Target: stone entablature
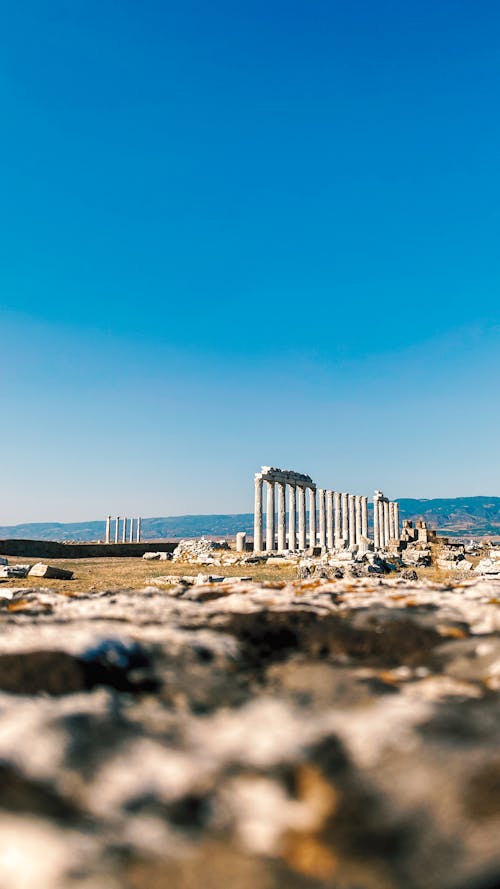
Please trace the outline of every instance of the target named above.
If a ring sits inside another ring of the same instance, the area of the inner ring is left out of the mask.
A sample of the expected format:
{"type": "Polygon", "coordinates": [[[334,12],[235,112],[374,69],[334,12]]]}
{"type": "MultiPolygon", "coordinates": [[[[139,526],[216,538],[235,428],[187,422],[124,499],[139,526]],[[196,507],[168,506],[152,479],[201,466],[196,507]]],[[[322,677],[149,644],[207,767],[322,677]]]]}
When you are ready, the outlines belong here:
{"type": "Polygon", "coordinates": [[[289,470],[285,470],[274,467],[261,466],[261,472],[255,474],[255,479],[260,478],[264,481],[283,482],[287,484],[292,484],[314,489],[317,488],[310,476],[305,474],[299,473],[289,470]]]}

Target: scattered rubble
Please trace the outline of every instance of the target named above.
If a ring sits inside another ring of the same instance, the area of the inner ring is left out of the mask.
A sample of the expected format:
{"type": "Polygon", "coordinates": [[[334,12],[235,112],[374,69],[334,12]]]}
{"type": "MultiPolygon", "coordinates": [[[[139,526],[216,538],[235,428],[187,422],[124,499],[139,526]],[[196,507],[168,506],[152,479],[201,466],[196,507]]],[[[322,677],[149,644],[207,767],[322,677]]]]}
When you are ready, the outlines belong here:
{"type": "Polygon", "coordinates": [[[217,563],[213,555],[222,551],[229,551],[230,547],[227,541],[216,541],[208,540],[202,537],[198,539],[189,539],[181,540],[175,549],[172,556],[172,561],[175,562],[183,561],[200,564],[204,564],[217,563]]]}
{"type": "Polygon", "coordinates": [[[190,575],[163,575],[156,577],[150,578],[148,582],[153,585],[156,584],[161,586],[166,585],[199,585],[208,583],[212,584],[217,583],[230,583],[251,581],[252,577],[232,577],[218,576],[200,573],[196,576],[190,575]]]}

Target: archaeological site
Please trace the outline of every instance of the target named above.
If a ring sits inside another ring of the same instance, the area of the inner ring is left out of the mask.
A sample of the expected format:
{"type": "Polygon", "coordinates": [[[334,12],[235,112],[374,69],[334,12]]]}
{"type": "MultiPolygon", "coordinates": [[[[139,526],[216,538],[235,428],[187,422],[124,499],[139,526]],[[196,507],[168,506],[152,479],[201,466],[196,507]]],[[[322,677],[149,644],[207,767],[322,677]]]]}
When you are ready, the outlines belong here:
{"type": "Polygon", "coordinates": [[[141,521],[107,517],[102,543],[66,543],[21,540],[0,542],[0,768],[0,886],[23,889],[263,889],[494,889],[500,885],[500,548],[487,540],[448,538],[419,519],[401,518],[399,505],[378,490],[371,496],[317,487],[310,475],[264,465],[254,478],[254,537],[242,530],[231,539],[203,538],[141,542],[141,521]]]}

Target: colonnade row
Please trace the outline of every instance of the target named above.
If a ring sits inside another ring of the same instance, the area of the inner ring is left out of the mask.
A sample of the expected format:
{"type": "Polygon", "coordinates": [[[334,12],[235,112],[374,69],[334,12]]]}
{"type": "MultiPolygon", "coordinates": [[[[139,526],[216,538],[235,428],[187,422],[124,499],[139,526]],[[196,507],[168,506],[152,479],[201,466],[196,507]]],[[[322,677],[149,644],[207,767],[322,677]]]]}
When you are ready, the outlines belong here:
{"type": "Polygon", "coordinates": [[[288,551],[304,550],[309,546],[319,546],[323,549],[334,549],[361,543],[361,537],[368,538],[368,497],[317,488],[311,479],[288,471],[283,472],[269,468],[269,473],[262,472],[255,474],[254,544],[254,551],[288,551]],[[266,512],[265,531],[263,526],[264,484],[266,485],[266,512]],[[306,495],[309,501],[306,508],[306,495]]]}
{"type": "Polygon", "coordinates": [[[391,502],[385,497],[381,491],[376,491],[373,500],[373,537],[375,549],[383,548],[388,544],[389,540],[399,539],[400,535],[399,506],[398,502],[391,502]]]}
{"type": "MultiPolygon", "coordinates": [[[[128,542],[134,542],[134,522],[135,524],[135,542],[141,542],[141,517],[133,518],[123,517],[120,528],[120,516],[114,517],[114,543],[120,543],[120,531],[121,529],[121,543],[127,543],[127,530],[128,532],[128,542]]],[[[106,524],[105,543],[109,544],[111,541],[111,531],[112,515],[106,516],[106,524]]]]}

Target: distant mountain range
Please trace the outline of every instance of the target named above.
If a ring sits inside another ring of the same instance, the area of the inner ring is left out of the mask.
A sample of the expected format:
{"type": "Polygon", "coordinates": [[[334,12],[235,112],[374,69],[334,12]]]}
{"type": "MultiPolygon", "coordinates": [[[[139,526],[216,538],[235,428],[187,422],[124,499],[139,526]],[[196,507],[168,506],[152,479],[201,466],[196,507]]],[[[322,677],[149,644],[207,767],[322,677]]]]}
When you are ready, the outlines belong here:
{"type": "MultiPolygon", "coordinates": [[[[447,535],[500,535],[500,497],[479,496],[439,499],[399,499],[401,519],[425,520],[432,527],[447,535]]],[[[253,535],[253,514],[234,514],[230,515],[194,515],[148,518],[142,519],[142,539],[146,541],[187,537],[233,537],[239,530],[253,535]]],[[[0,526],[0,539],[27,539],[86,542],[105,539],[105,521],[91,521],[79,523],[34,523],[12,526],[0,526]]]]}

